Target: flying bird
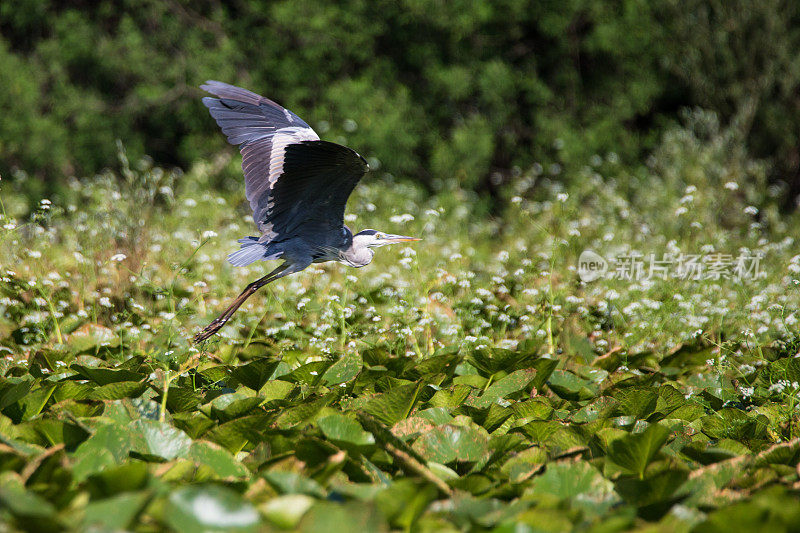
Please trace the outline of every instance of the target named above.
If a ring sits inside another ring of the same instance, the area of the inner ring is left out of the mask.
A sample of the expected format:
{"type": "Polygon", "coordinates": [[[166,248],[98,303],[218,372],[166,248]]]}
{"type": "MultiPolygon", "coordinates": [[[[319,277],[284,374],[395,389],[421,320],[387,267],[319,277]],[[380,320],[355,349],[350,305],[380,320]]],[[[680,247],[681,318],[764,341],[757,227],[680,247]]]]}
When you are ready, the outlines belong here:
{"type": "Polygon", "coordinates": [[[239,239],[240,249],[230,254],[227,259],[233,266],[245,266],[257,261],[283,260],[282,264],[263,277],[249,284],[225,311],[194,337],[195,342],[203,341],[216,333],[245,301],[261,287],[282,277],[304,270],[313,263],[336,261],[357,268],[371,263],[375,247],[420,239],[368,229],[354,233],[344,224],[344,211],[348,198],[369,167],[364,158],[348,147],[322,140],[310,126],[295,114],[269,99],[244,89],[217,81],[208,81],[200,88],[217,97],[205,97],[201,100],[226,136],[229,143],[240,146],[246,193],[259,235],[239,239]]]}

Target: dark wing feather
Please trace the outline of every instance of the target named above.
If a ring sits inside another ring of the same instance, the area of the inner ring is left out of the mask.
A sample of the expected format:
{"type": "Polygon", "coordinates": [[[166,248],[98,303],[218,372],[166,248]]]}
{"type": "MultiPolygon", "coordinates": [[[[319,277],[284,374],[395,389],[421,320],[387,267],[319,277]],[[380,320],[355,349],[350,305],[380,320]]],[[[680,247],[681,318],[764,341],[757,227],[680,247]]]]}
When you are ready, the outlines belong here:
{"type": "Polygon", "coordinates": [[[204,97],[203,102],[231,144],[239,145],[243,157],[242,166],[245,177],[246,195],[253,211],[253,216],[260,230],[264,233],[272,199],[272,189],[282,172],[284,150],[287,145],[305,140],[319,140],[318,135],[298,116],[271,100],[244,89],[216,81],[209,81],[200,87],[220,98],[204,97]]]}
{"type": "Polygon", "coordinates": [[[311,242],[323,241],[331,235],[341,236],[344,223],[344,212],[347,201],[354,188],[368,169],[366,161],[351,148],[325,141],[305,141],[286,146],[282,173],[273,189],[272,196],[274,203],[269,213],[267,229],[279,237],[302,237],[311,242]]]}
{"type": "MultiPolygon", "coordinates": [[[[294,113],[271,100],[245,89],[217,81],[210,80],[203,84],[200,88],[220,98],[218,99],[207,97],[202,100],[227,135],[226,128],[244,128],[248,126],[261,127],[268,126],[278,129],[288,127],[312,128],[294,113]]],[[[235,141],[228,137],[231,144],[239,144],[244,141],[235,141]]]]}

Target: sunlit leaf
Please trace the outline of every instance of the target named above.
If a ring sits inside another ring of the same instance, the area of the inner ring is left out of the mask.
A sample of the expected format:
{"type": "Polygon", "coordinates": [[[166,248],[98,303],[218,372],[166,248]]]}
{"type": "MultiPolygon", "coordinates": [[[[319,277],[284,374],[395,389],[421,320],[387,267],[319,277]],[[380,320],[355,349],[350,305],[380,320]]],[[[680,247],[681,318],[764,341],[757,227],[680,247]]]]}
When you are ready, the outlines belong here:
{"type": "Polygon", "coordinates": [[[242,498],[239,494],[225,487],[217,485],[186,486],[172,492],[169,497],[168,511],[165,515],[167,522],[176,530],[182,532],[211,531],[251,531],[256,529],[260,522],[260,516],[256,509],[242,498]]]}
{"type": "Polygon", "coordinates": [[[488,440],[485,435],[470,427],[450,425],[444,425],[435,428],[427,432],[414,443],[414,449],[429,461],[445,464],[458,461],[465,462],[474,462],[482,458],[487,451],[488,440]]]}
{"type": "Polygon", "coordinates": [[[357,421],[345,416],[336,414],[319,419],[317,423],[320,428],[327,438],[334,442],[338,441],[358,446],[364,446],[374,444],[375,442],[373,435],[363,430],[361,426],[357,421]]]}
{"type": "Polygon", "coordinates": [[[308,496],[301,494],[291,494],[274,498],[259,506],[260,510],[269,521],[277,526],[285,529],[289,529],[295,527],[303,516],[313,504],[315,500],[308,496]]]}

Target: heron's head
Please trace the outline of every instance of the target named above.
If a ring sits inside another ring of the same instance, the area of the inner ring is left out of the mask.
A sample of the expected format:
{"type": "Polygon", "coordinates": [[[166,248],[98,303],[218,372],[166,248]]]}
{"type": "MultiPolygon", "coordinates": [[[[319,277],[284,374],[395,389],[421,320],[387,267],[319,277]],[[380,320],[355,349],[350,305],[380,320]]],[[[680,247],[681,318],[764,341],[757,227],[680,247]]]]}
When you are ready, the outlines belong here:
{"type": "Polygon", "coordinates": [[[390,244],[413,241],[418,241],[421,239],[405,236],[385,233],[371,229],[366,229],[359,232],[353,236],[353,243],[355,247],[359,247],[374,248],[390,244]]]}

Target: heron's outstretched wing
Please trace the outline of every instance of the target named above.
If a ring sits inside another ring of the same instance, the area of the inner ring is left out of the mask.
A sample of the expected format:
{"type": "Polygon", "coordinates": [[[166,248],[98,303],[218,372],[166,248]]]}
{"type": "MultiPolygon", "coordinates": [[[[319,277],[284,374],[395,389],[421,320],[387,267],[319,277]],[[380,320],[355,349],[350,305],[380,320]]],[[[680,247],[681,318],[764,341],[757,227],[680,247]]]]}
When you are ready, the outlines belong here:
{"type": "Polygon", "coordinates": [[[209,81],[200,87],[219,98],[204,97],[203,101],[231,144],[239,145],[243,158],[242,166],[245,177],[246,195],[253,211],[253,217],[263,234],[269,222],[272,205],[272,191],[282,173],[286,146],[306,140],[319,140],[319,136],[298,116],[271,100],[244,89],[216,81],[209,81]]]}
{"type": "Polygon", "coordinates": [[[271,239],[282,237],[304,237],[310,242],[316,242],[330,235],[341,235],[344,224],[344,212],[348,198],[359,181],[369,168],[365,160],[352,149],[332,142],[317,140],[286,145],[282,172],[272,190],[272,200],[263,237],[271,239]]]}

